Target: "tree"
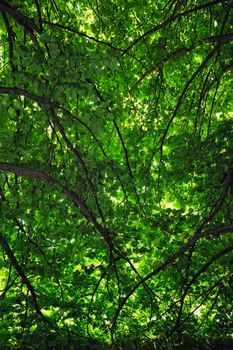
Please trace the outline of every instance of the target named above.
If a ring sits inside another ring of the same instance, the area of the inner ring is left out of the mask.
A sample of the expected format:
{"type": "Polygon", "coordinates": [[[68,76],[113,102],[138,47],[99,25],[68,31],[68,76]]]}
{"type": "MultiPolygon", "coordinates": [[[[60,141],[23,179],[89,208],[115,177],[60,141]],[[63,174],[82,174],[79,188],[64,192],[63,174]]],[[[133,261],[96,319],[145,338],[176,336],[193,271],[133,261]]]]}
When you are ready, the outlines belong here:
{"type": "Polygon", "coordinates": [[[231,324],[233,203],[232,199],[233,173],[232,153],[233,149],[232,104],[232,0],[199,1],[166,0],[152,1],[73,1],[44,0],[12,1],[0,1],[1,71],[0,96],[1,106],[0,129],[0,185],[1,225],[0,240],[2,251],[0,260],[1,316],[0,339],[1,349],[123,349],[200,349],[224,349],[231,344],[231,324]]]}

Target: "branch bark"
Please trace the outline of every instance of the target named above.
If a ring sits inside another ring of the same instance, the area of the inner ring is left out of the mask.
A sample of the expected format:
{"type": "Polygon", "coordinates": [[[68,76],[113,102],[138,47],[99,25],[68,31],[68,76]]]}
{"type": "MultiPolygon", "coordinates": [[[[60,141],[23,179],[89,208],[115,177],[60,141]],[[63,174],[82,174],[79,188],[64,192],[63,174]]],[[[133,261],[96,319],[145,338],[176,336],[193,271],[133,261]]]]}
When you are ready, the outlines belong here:
{"type": "Polygon", "coordinates": [[[233,40],[233,33],[227,33],[229,34],[211,36],[201,39],[196,42],[194,42],[192,46],[188,47],[182,47],[177,49],[171,53],[164,57],[152,67],[145,72],[143,74],[136,82],[130,90],[131,91],[133,91],[148,75],[152,74],[155,70],[160,68],[167,62],[183,55],[202,45],[204,42],[209,43],[217,43],[215,42],[222,44],[233,40]]]}
{"type": "Polygon", "coordinates": [[[9,4],[2,0],[0,3],[0,11],[3,11],[7,13],[19,23],[19,24],[24,26],[26,30],[32,33],[35,31],[36,32],[40,34],[42,33],[42,30],[39,28],[37,26],[33,20],[27,17],[20,12],[16,9],[15,8],[10,6],[9,4]]]}
{"type": "Polygon", "coordinates": [[[227,224],[229,225],[224,225],[215,227],[209,230],[208,230],[201,232],[197,232],[190,238],[188,242],[181,247],[177,252],[172,255],[171,255],[162,263],[156,268],[144,277],[138,282],[134,285],[127,295],[122,299],[121,303],[116,312],[114,316],[111,329],[113,330],[116,326],[117,320],[124,306],[128,300],[140,286],[151,278],[158,274],[160,272],[164,270],[178,258],[184,254],[193,244],[201,238],[212,236],[216,236],[227,233],[233,231],[233,224],[227,224]]]}
{"type": "Polygon", "coordinates": [[[204,273],[216,260],[229,253],[233,250],[233,246],[232,245],[222,250],[213,256],[212,256],[210,260],[204,264],[202,266],[193,276],[191,280],[189,281],[184,290],[180,302],[180,306],[177,319],[174,327],[172,331],[173,333],[177,328],[178,330],[181,321],[182,313],[183,309],[184,301],[186,297],[188,292],[192,285],[196,282],[200,275],[204,273]]]}
{"type": "Polygon", "coordinates": [[[23,96],[31,99],[39,103],[40,104],[44,105],[47,107],[59,107],[58,104],[54,103],[51,102],[40,96],[38,96],[23,89],[15,87],[2,87],[1,85],[0,90],[0,94],[5,94],[12,95],[23,96]]]}
{"type": "Polygon", "coordinates": [[[209,8],[215,5],[220,4],[228,3],[230,1],[226,0],[214,0],[216,1],[209,2],[182,12],[174,16],[170,16],[167,20],[157,25],[156,25],[144,33],[131,43],[124,51],[122,55],[126,54],[129,51],[137,44],[146,38],[147,36],[152,34],[160,29],[161,29],[167,26],[167,25],[188,15],[204,9],[209,8]]]}
{"type": "Polygon", "coordinates": [[[204,60],[186,83],[178,99],[176,106],[172,115],[161,138],[160,145],[160,163],[161,163],[163,155],[163,149],[164,143],[170,127],[173,121],[176,116],[184,97],[186,94],[190,86],[197,76],[203,71],[206,66],[208,62],[218,50],[219,46],[217,45],[211,50],[204,60]]]}
{"type": "Polygon", "coordinates": [[[37,299],[36,293],[30,281],[24,272],[22,268],[19,264],[12,250],[7,241],[1,233],[0,235],[0,243],[8,258],[20,277],[22,281],[27,287],[31,294],[35,308],[36,312],[40,315],[44,317],[44,316],[39,307],[37,299]]]}
{"type": "MultiPolygon", "coordinates": [[[[114,249],[108,230],[98,223],[95,216],[92,211],[85,203],[81,197],[76,193],[70,190],[64,186],[61,192],[70,200],[77,205],[86,218],[92,223],[95,228],[101,235],[109,246],[114,249]]],[[[59,186],[59,183],[51,176],[45,173],[37,171],[31,170],[24,166],[8,163],[0,162],[0,170],[6,172],[10,172],[19,176],[29,177],[38,180],[44,181],[48,183],[53,186],[59,186]]]]}
{"type": "Polygon", "coordinates": [[[113,50],[122,52],[124,50],[116,47],[115,47],[109,43],[98,39],[87,34],[83,32],[77,30],[69,26],[64,25],[60,23],[55,23],[48,21],[44,20],[43,23],[53,28],[60,29],[76,34],[89,40],[96,42],[97,44],[101,44],[106,46],[113,50]]]}

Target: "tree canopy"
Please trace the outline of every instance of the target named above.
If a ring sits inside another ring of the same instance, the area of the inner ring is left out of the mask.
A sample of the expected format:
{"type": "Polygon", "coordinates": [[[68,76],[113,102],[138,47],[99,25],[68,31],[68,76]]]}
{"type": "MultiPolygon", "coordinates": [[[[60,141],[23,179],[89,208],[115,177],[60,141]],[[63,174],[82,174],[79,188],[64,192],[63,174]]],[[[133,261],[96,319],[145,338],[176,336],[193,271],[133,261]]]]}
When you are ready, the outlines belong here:
{"type": "Polygon", "coordinates": [[[146,0],[82,0],[78,1],[38,0],[0,1],[0,70],[0,219],[0,348],[5,349],[224,349],[232,342],[232,326],[233,172],[232,38],[232,0],[226,0],[146,0]]]}

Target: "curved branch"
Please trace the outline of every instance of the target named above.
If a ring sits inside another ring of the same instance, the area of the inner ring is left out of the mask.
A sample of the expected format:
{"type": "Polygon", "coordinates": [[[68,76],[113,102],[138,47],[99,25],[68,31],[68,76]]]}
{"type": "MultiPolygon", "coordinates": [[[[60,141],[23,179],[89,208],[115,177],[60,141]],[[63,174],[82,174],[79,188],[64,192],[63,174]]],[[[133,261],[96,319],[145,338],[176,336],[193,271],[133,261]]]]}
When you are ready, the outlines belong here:
{"type": "Polygon", "coordinates": [[[211,258],[207,263],[203,264],[201,268],[195,273],[190,281],[189,281],[184,290],[183,293],[182,298],[181,296],[180,306],[177,319],[173,330],[171,331],[173,332],[179,327],[181,320],[182,313],[184,302],[185,299],[189,290],[193,284],[194,284],[201,274],[203,274],[216,260],[225,255],[229,253],[233,250],[233,246],[230,246],[222,250],[213,256],[211,258]]]}
{"type": "Polygon", "coordinates": [[[167,62],[183,55],[191,51],[200,45],[205,42],[210,43],[216,42],[219,43],[224,43],[233,40],[233,33],[227,33],[229,34],[221,35],[217,35],[204,38],[200,40],[199,40],[191,46],[189,47],[182,47],[177,49],[163,58],[158,62],[155,65],[155,66],[149,69],[145,72],[143,74],[134,84],[130,91],[134,90],[137,86],[139,84],[149,75],[152,74],[155,70],[160,68],[161,67],[167,62]]]}
{"type": "Polygon", "coordinates": [[[156,275],[160,272],[164,270],[178,258],[184,254],[193,244],[201,238],[211,236],[216,236],[227,233],[233,231],[233,224],[229,224],[229,225],[218,226],[206,231],[202,232],[197,232],[190,238],[188,242],[181,247],[177,252],[167,258],[167,259],[151,272],[144,277],[137,283],[133,286],[129,293],[122,299],[121,303],[114,316],[112,324],[112,329],[114,329],[116,325],[117,320],[124,306],[128,300],[140,286],[148,280],[156,275]]]}
{"type": "Polygon", "coordinates": [[[35,0],[35,4],[37,9],[38,16],[40,28],[41,31],[43,31],[42,19],[40,6],[38,0],[35,0]]]}
{"type": "Polygon", "coordinates": [[[50,111],[52,115],[54,123],[57,126],[62,137],[67,146],[76,157],[79,161],[85,173],[85,175],[93,195],[100,216],[103,222],[105,221],[103,213],[97,196],[96,189],[92,181],[89,176],[87,167],[83,159],[81,154],[78,150],[71,142],[67,136],[64,129],[59,120],[54,110],[55,109],[50,108],[50,111]]]}
{"type": "Polygon", "coordinates": [[[220,196],[215,203],[212,208],[210,213],[206,219],[201,223],[200,227],[203,227],[206,223],[210,222],[219,210],[223,204],[226,196],[232,184],[233,176],[233,162],[232,162],[229,167],[225,175],[223,189],[220,196]]]}
{"type": "Polygon", "coordinates": [[[7,17],[6,13],[3,11],[2,10],[2,14],[5,25],[7,32],[9,48],[9,60],[13,71],[14,67],[12,63],[12,60],[14,56],[14,47],[13,49],[14,34],[7,17]]]}
{"type": "Polygon", "coordinates": [[[153,27],[144,33],[130,44],[124,51],[122,55],[126,54],[129,51],[137,44],[146,38],[147,36],[152,34],[160,29],[164,28],[165,27],[169,24],[177,20],[190,14],[213,6],[219,4],[228,3],[228,0],[214,0],[216,1],[209,2],[196,7],[177,14],[177,15],[169,17],[167,20],[153,27]]]}
{"type": "Polygon", "coordinates": [[[186,83],[178,99],[176,106],[172,115],[170,119],[162,136],[160,143],[160,161],[161,163],[163,152],[163,146],[170,127],[173,121],[176,116],[183,99],[189,88],[189,87],[194,80],[203,70],[207,64],[208,62],[213,56],[218,49],[220,47],[217,45],[211,50],[205,59],[200,65],[196,71],[195,71],[191,77],[186,83]]]}
{"type": "Polygon", "coordinates": [[[44,317],[44,316],[39,307],[37,299],[36,293],[30,281],[19,264],[14,254],[7,241],[1,233],[0,235],[0,243],[2,247],[9,259],[11,263],[14,267],[18,274],[21,278],[22,282],[26,285],[31,294],[34,304],[36,312],[40,315],[44,317]]]}
{"type": "Polygon", "coordinates": [[[50,101],[43,97],[31,93],[24,89],[15,87],[4,87],[0,86],[0,94],[6,94],[19,96],[23,96],[35,101],[39,104],[44,106],[50,110],[51,112],[51,109],[60,109],[64,112],[71,116],[87,129],[90,133],[100,148],[105,157],[107,158],[107,155],[95,134],[87,124],[79,118],[75,116],[69,111],[58,104],[60,103],[50,101]]]}
{"type": "Polygon", "coordinates": [[[124,50],[113,46],[113,45],[107,42],[100,40],[85,33],[77,30],[69,26],[64,25],[59,23],[55,23],[48,21],[44,20],[43,23],[50,26],[50,27],[60,29],[65,30],[78,35],[87,39],[106,46],[113,50],[123,52],[124,50]]]}
{"type": "Polygon", "coordinates": [[[4,87],[0,86],[0,94],[5,94],[12,95],[23,96],[33,100],[47,107],[59,107],[59,105],[57,103],[51,102],[48,100],[40,96],[38,96],[25,90],[25,89],[14,87],[4,87]]]}
{"type": "MultiPolygon", "coordinates": [[[[41,180],[46,182],[54,186],[59,186],[59,184],[52,176],[45,173],[32,170],[24,166],[20,166],[15,164],[0,162],[0,170],[4,171],[5,172],[10,172],[19,176],[29,177],[37,180],[41,180]]],[[[77,205],[83,213],[93,224],[96,228],[102,232],[102,228],[101,227],[96,220],[94,215],[90,209],[88,208],[79,195],[68,189],[68,188],[64,187],[61,192],[69,199],[77,205]]]]}
{"type": "MultiPolygon", "coordinates": [[[[63,187],[61,191],[66,197],[70,200],[80,209],[83,214],[100,234],[103,238],[107,244],[109,248],[116,252],[117,254],[121,254],[115,247],[110,235],[110,232],[102,225],[98,223],[96,218],[94,214],[90,208],[86,204],[82,198],[76,193],[70,190],[66,187],[63,187]]],[[[46,182],[53,186],[59,186],[59,183],[50,175],[40,172],[29,169],[27,167],[8,163],[0,162],[0,171],[10,172],[19,176],[29,177],[37,180],[41,180],[46,182]]]]}
{"type": "Polygon", "coordinates": [[[40,34],[42,33],[42,30],[39,28],[37,26],[32,19],[29,18],[24,15],[14,8],[9,5],[9,4],[2,0],[0,3],[0,10],[6,12],[18,22],[19,24],[24,26],[26,30],[30,31],[32,34],[34,31],[40,34]]]}

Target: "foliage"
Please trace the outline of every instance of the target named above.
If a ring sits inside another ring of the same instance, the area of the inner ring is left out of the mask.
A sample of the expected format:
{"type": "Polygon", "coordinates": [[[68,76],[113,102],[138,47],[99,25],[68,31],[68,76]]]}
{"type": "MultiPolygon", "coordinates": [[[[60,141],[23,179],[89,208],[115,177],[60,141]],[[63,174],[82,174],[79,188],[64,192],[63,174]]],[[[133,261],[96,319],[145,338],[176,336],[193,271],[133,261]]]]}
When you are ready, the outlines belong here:
{"type": "Polygon", "coordinates": [[[108,1],[9,0],[0,2],[0,57],[1,71],[0,94],[0,188],[1,224],[0,241],[2,249],[0,260],[0,341],[1,349],[176,349],[185,347],[191,349],[224,347],[231,342],[231,299],[233,283],[232,271],[233,193],[233,114],[231,94],[232,82],[232,0],[200,1],[167,0],[152,1],[124,0],[108,1]]]}

